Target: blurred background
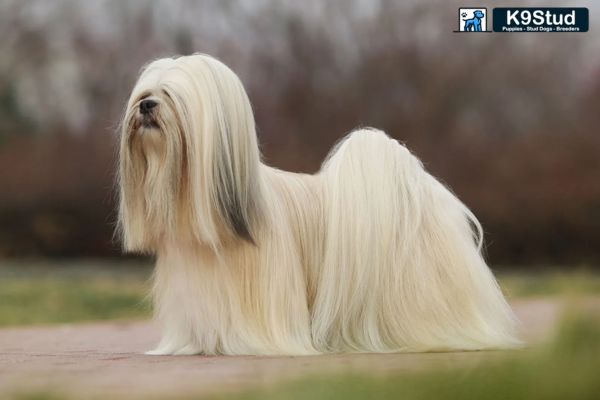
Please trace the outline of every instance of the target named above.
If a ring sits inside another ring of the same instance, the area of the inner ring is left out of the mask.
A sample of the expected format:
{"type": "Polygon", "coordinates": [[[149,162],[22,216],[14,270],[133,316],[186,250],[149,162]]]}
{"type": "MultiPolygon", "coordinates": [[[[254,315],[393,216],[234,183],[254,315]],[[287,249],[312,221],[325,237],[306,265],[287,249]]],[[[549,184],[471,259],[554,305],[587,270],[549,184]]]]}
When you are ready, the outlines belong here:
{"type": "MultiPolygon", "coordinates": [[[[0,5],[0,227],[0,258],[119,258],[120,246],[113,241],[116,193],[114,189],[117,128],[127,98],[141,67],[153,58],[204,51],[221,59],[241,76],[254,106],[265,162],[291,171],[315,172],[331,146],[351,129],[361,126],[376,126],[404,143],[422,159],[430,172],[449,185],[480,219],[486,231],[486,252],[493,267],[600,266],[600,37],[594,28],[599,14],[590,1],[560,1],[561,6],[590,6],[591,32],[575,34],[452,34],[457,27],[457,7],[469,5],[454,1],[316,0],[205,0],[201,1],[141,0],[1,0],[0,5]]],[[[502,6],[523,5],[528,2],[505,1],[502,6]]],[[[480,6],[494,7],[492,1],[479,1],[480,6]]]]}
{"type": "MultiPolygon", "coordinates": [[[[485,230],[486,254],[505,294],[527,327],[526,335],[547,329],[539,321],[566,316],[558,335],[543,350],[509,353],[506,363],[483,363],[501,352],[471,353],[472,369],[465,369],[458,354],[449,355],[444,364],[417,363],[425,375],[406,374],[406,366],[381,382],[366,374],[339,378],[320,377],[240,399],[319,398],[504,398],[555,399],[598,398],[600,359],[600,19],[598,0],[501,1],[469,0],[0,0],[0,329],[0,362],[0,399],[5,393],[13,369],[25,371],[31,358],[48,360],[41,379],[23,374],[22,388],[30,389],[46,381],[56,387],[57,370],[72,368],[69,380],[77,388],[87,378],[118,372],[118,387],[128,391],[139,384],[121,362],[126,353],[110,354],[98,350],[106,337],[117,335],[128,322],[151,317],[149,295],[152,259],[124,256],[113,238],[116,215],[115,173],[119,123],[130,91],[142,66],[155,58],[198,52],[210,53],[228,64],[241,78],[253,103],[262,151],[266,163],[286,170],[314,173],[333,144],[355,127],[374,126],[405,143],[435,176],[447,184],[479,217],[485,230]],[[458,7],[504,6],[590,7],[589,33],[458,33],[458,7]],[[93,350],[68,352],[63,361],[56,361],[53,345],[44,345],[51,355],[30,350],[29,343],[45,343],[52,332],[60,332],[60,341],[72,345],[81,326],[43,327],[47,324],[67,324],[100,320],[110,321],[84,345],[93,350]],[[105,359],[105,368],[91,368],[84,361],[93,357],[105,359]],[[11,335],[20,339],[5,344],[11,335]]],[[[231,370],[245,381],[270,382],[282,363],[263,370],[243,360],[231,370]]],[[[197,369],[203,359],[193,359],[180,382],[194,379],[187,372],[221,376],[225,371],[211,358],[207,370],[197,369]]],[[[61,395],[44,391],[17,399],[67,399],[61,395]]],[[[388,365],[390,358],[362,358],[365,363],[388,365]]],[[[305,362],[290,358],[291,368],[306,371],[305,362]]],[[[356,366],[349,358],[339,359],[339,365],[356,366]]],[[[154,362],[149,380],[160,377],[154,362]]],[[[236,384],[227,378],[227,391],[236,384]]]]}
{"type": "MultiPolygon", "coordinates": [[[[46,328],[39,325],[104,320],[117,331],[127,321],[150,318],[149,292],[152,259],[124,256],[113,238],[116,215],[115,173],[119,123],[130,91],[142,66],[159,57],[204,52],[223,60],[241,77],[253,104],[264,161],[285,170],[314,173],[333,144],[355,127],[374,126],[405,143],[435,176],[447,184],[479,216],[485,230],[486,255],[509,301],[534,331],[545,318],[566,315],[563,331],[543,352],[511,352],[508,365],[473,364],[472,371],[457,367],[458,357],[447,358],[451,372],[429,372],[425,375],[390,375],[389,382],[370,381],[365,377],[305,382],[268,396],[261,393],[243,399],[298,398],[443,398],[467,398],[596,399],[600,356],[600,79],[600,3],[590,0],[501,1],[467,0],[0,0],[0,329],[0,336],[16,332],[23,340],[11,346],[0,341],[0,352],[6,356],[5,372],[24,365],[31,337],[43,344],[54,328],[65,343],[74,340],[69,327],[46,328]],[[589,33],[458,33],[458,7],[504,6],[590,7],[589,33]],[[337,381],[338,393],[323,389],[337,381]],[[13,325],[36,325],[14,331],[13,325]]],[[[103,376],[110,369],[88,369],[76,355],[116,359],[95,350],[69,353],[65,363],[78,371],[68,378],[77,384],[86,371],[103,376]]],[[[62,364],[54,361],[45,372],[48,381],[62,364]]],[[[84,344],[96,349],[107,330],[84,344]]],[[[19,399],[61,399],[47,394],[19,399]]],[[[26,376],[22,387],[35,386],[36,380],[26,376]]],[[[374,364],[387,364],[389,359],[367,358],[374,364]]],[[[355,364],[340,358],[341,365],[355,364]]]]}

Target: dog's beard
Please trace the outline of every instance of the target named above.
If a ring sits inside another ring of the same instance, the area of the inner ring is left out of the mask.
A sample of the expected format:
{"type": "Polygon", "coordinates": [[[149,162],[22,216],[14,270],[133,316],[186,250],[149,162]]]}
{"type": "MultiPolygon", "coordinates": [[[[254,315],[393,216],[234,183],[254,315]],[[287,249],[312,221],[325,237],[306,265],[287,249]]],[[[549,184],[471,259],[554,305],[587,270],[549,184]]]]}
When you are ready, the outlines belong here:
{"type": "Polygon", "coordinates": [[[139,112],[139,107],[131,107],[124,133],[126,136],[122,143],[121,154],[121,171],[122,201],[127,203],[128,216],[121,216],[135,222],[130,228],[133,237],[137,237],[140,242],[131,246],[143,250],[153,247],[164,236],[165,232],[173,232],[177,229],[178,205],[183,187],[183,178],[185,166],[184,138],[178,116],[167,100],[163,99],[151,114],[143,115],[139,112]]]}

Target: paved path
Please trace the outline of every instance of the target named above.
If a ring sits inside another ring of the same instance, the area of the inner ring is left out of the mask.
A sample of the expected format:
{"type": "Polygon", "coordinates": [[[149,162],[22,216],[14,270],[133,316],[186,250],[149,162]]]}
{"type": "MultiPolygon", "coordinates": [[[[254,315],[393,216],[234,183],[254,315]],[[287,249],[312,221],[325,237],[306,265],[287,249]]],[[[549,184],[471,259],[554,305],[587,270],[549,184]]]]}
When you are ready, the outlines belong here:
{"type": "MultiPolygon", "coordinates": [[[[142,355],[143,351],[151,348],[159,336],[156,327],[151,322],[100,323],[44,327],[0,329],[0,395],[25,390],[48,389],[88,396],[94,394],[106,399],[114,395],[127,395],[127,397],[162,398],[177,388],[178,393],[204,393],[239,388],[249,384],[270,383],[279,378],[299,376],[308,373],[316,374],[328,371],[365,369],[383,373],[394,370],[417,368],[430,365],[452,365],[457,362],[477,364],[484,359],[503,356],[504,352],[470,352],[415,354],[359,354],[304,357],[212,357],[193,356],[175,357],[167,356],[159,357],[142,355]]],[[[562,303],[556,300],[535,299],[515,301],[513,306],[521,321],[523,337],[530,343],[537,343],[552,331],[560,314],[562,303]]]]}

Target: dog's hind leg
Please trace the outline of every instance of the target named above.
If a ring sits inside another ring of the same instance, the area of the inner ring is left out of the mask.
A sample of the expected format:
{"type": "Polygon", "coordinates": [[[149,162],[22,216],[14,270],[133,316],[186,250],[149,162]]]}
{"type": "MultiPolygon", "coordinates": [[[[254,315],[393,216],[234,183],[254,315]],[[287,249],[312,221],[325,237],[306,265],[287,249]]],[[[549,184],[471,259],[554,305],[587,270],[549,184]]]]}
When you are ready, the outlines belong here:
{"type": "Polygon", "coordinates": [[[406,148],[379,131],[362,130],[353,133],[336,147],[320,172],[324,185],[324,214],[327,220],[324,245],[324,253],[312,315],[313,338],[318,350],[349,351],[415,351],[511,347],[519,342],[513,336],[514,318],[493,276],[480,254],[481,228],[472,213],[447,189],[424,170],[422,164],[406,148]]]}

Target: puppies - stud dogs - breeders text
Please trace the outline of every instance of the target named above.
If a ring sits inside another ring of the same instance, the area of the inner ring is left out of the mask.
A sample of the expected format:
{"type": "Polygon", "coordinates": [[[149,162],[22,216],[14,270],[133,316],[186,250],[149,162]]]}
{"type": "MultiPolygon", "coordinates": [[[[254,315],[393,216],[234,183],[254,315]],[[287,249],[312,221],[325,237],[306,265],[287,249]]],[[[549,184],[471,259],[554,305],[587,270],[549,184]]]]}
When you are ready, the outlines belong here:
{"type": "Polygon", "coordinates": [[[156,255],[153,294],[156,318],[162,323],[162,339],[152,354],[290,355],[335,352],[386,352],[466,350],[512,347],[520,343],[514,336],[515,319],[481,253],[482,229],[472,212],[446,188],[423,169],[423,164],[402,145],[377,129],[359,129],[349,134],[334,147],[315,176],[287,172],[262,164],[250,102],[241,81],[226,65],[208,55],[195,55],[155,60],[143,69],[128,102],[121,130],[119,177],[119,230],[125,250],[156,255]]]}

